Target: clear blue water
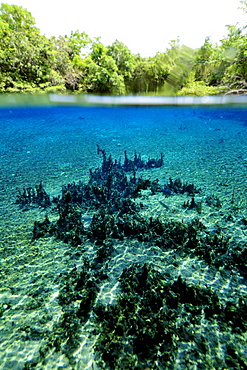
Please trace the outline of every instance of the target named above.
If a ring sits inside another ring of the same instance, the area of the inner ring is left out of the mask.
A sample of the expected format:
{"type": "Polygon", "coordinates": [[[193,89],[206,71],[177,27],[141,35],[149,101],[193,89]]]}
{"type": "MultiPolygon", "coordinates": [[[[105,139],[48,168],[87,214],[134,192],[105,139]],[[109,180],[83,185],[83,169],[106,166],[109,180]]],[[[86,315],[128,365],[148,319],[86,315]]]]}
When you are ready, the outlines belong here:
{"type": "MultiPolygon", "coordinates": [[[[114,158],[124,160],[124,150],[131,159],[136,151],[144,161],[164,155],[164,165],[160,168],[137,171],[137,175],[152,181],[158,179],[162,185],[179,178],[184,183],[194,184],[201,192],[194,197],[200,208],[191,209],[184,204],[191,201],[191,196],[184,194],[174,194],[170,197],[160,193],[152,194],[149,189],[143,191],[136,201],[144,204],[139,214],[146,219],[158,217],[163,222],[181,222],[188,226],[194,220],[202,222],[205,227],[197,238],[215,235],[231,242],[226,244],[227,254],[219,248],[215,253],[214,244],[211,262],[201,253],[169,248],[164,251],[155,241],[141,242],[135,238],[111,239],[114,251],[104,267],[108,280],[102,279],[101,294],[98,298],[104,305],[115,304],[121,290],[117,282],[123,269],[130,267],[132,263],[148,263],[168,281],[175,281],[179,275],[191,286],[204,287],[207,293],[213,291],[220,300],[221,313],[216,312],[216,319],[199,315],[196,322],[189,321],[188,327],[192,336],[176,339],[168,368],[160,355],[162,365],[158,367],[147,359],[141,360],[138,368],[181,369],[193,368],[210,369],[238,369],[247,367],[246,328],[246,314],[243,318],[243,324],[239,324],[237,315],[223,320],[224,307],[230,302],[235,311],[247,298],[247,270],[246,249],[247,227],[247,107],[243,105],[231,106],[137,106],[93,107],[89,106],[9,107],[0,109],[0,257],[1,261],[0,318],[0,329],[3,334],[0,340],[0,369],[26,369],[32,367],[38,369],[110,369],[106,362],[103,366],[94,350],[94,321],[80,321],[80,332],[79,343],[86,343],[81,348],[79,344],[69,351],[62,345],[55,349],[51,337],[56,328],[55,323],[60,324],[65,310],[58,298],[62,289],[60,278],[64,276],[68,280],[74,266],[84,266],[85,261],[94,261],[98,246],[96,242],[85,239],[84,244],[78,247],[73,247],[51,236],[32,240],[33,221],[43,221],[46,213],[51,220],[56,220],[58,216],[55,204],[47,210],[34,206],[22,208],[15,204],[17,189],[37,186],[41,182],[51,197],[61,195],[62,186],[74,182],[87,182],[90,168],[100,167],[102,159],[97,153],[97,145],[114,158]],[[230,254],[233,258],[229,267],[223,262],[230,254]],[[239,254],[243,256],[241,261],[236,259],[239,254]]],[[[186,304],[176,318],[178,327],[186,315],[186,304]]],[[[89,223],[95,211],[91,210],[82,217],[89,223]]],[[[118,369],[118,362],[124,361],[120,352],[113,369],[118,369]]],[[[69,338],[63,333],[65,341],[69,338]]]]}
{"type": "MultiPolygon", "coordinates": [[[[0,110],[1,123],[1,135],[0,139],[1,157],[4,161],[2,176],[8,177],[16,173],[16,178],[21,174],[26,186],[30,180],[27,173],[31,166],[32,171],[36,168],[43,181],[65,163],[70,164],[76,170],[86,169],[97,162],[96,143],[108,151],[119,158],[126,149],[131,155],[135,150],[145,156],[156,156],[162,151],[167,152],[169,159],[180,154],[187,162],[189,154],[193,152],[193,145],[200,148],[203,154],[207,146],[207,140],[214,139],[223,141],[233,134],[245,135],[247,121],[245,108],[199,107],[112,107],[38,107],[36,108],[9,108],[0,110]],[[187,152],[181,153],[181,147],[185,148],[187,152]],[[45,171],[45,176],[39,173],[45,171]]],[[[236,144],[236,153],[240,149],[236,144]]]]}

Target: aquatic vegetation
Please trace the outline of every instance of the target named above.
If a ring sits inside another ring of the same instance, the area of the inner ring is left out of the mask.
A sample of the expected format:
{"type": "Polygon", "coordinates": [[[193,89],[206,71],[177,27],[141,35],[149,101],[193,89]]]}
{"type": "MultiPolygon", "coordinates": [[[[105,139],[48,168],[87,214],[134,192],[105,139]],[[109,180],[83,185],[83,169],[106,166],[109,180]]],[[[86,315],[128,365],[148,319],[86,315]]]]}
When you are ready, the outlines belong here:
{"type": "Polygon", "coordinates": [[[34,187],[23,188],[22,192],[19,188],[18,193],[16,199],[16,203],[21,205],[23,207],[27,207],[33,205],[37,205],[46,208],[50,206],[51,205],[51,201],[49,196],[45,190],[41,182],[40,183],[40,184],[34,187]]]}
{"type": "Polygon", "coordinates": [[[46,331],[43,335],[42,345],[39,350],[39,354],[40,358],[37,362],[33,361],[32,364],[27,364],[27,366],[35,366],[40,362],[43,366],[46,362],[46,355],[51,349],[56,352],[62,352],[69,360],[72,367],[75,363],[75,359],[73,357],[73,352],[77,349],[80,344],[80,329],[85,321],[86,321],[95,301],[98,291],[97,279],[89,269],[86,266],[82,268],[74,268],[66,273],[59,275],[58,282],[60,286],[60,293],[58,299],[62,312],[58,321],[54,325],[52,331],[46,331]]]}
{"type": "MultiPolygon", "coordinates": [[[[223,204],[215,195],[200,198],[199,202],[196,197],[203,189],[197,189],[193,183],[183,183],[181,179],[172,180],[161,186],[158,179],[145,178],[145,171],[164,165],[163,155],[157,159],[142,160],[141,156],[135,153],[133,159],[129,159],[125,151],[123,164],[107,155],[105,150],[97,147],[97,152],[102,158],[101,166],[90,170],[88,182],[71,183],[63,186],[60,196],[52,199],[47,207],[45,221],[35,221],[33,229],[33,242],[42,237],[54,237],[70,245],[70,252],[80,258],[80,264],[56,277],[60,292],[57,299],[61,312],[51,331],[44,332],[37,362],[46,363],[48,350],[65,355],[73,369],[76,365],[75,354],[80,345],[81,329],[89,319],[93,320],[95,340],[94,348],[96,361],[100,369],[156,369],[172,367],[179,355],[183,368],[192,363],[208,369],[247,365],[246,359],[240,352],[236,356],[237,344],[230,340],[225,345],[225,337],[231,338],[235,335],[242,336],[247,329],[246,304],[243,299],[225,302],[220,297],[210,286],[187,280],[179,275],[174,276],[160,272],[147,257],[145,263],[134,263],[128,261],[127,266],[119,268],[114,273],[110,262],[115,258],[123,259],[118,253],[119,244],[132,244],[143,249],[143,254],[151,248],[177,257],[171,258],[170,265],[176,264],[176,258],[183,256],[193,259],[199,258],[203,263],[219,272],[234,270],[243,276],[247,277],[247,245],[232,244],[230,239],[219,226],[210,231],[200,218],[204,206],[217,211],[223,204]],[[173,219],[169,217],[145,213],[146,205],[141,202],[143,193],[151,199],[165,195],[165,200],[181,197],[177,207],[194,216],[187,221],[173,219]],[[109,285],[112,280],[119,285],[119,291],[113,302],[105,303],[99,298],[102,281],[109,285]],[[219,356],[217,350],[218,341],[226,350],[225,357],[219,356]],[[213,337],[212,329],[224,332],[224,338],[213,337]],[[84,216],[89,220],[89,224],[84,228],[84,216]],[[142,176],[138,177],[138,170],[142,170],[142,176]],[[217,345],[212,345],[213,340],[217,345]]],[[[33,206],[39,190],[29,191],[22,192],[24,205],[27,197],[33,206]]],[[[38,334],[30,330],[30,338],[38,334]]]]}
{"type": "Polygon", "coordinates": [[[128,177],[125,173],[135,169],[141,168],[160,167],[163,163],[163,156],[159,159],[150,159],[146,162],[142,160],[140,156],[134,155],[134,160],[128,159],[126,152],[123,166],[120,161],[113,161],[111,155],[107,157],[106,152],[98,147],[98,154],[102,155],[102,163],[101,167],[94,170],[90,170],[90,176],[87,184],[80,182],[77,184],[74,183],[66,185],[62,188],[62,196],[52,200],[57,204],[57,209],[59,217],[57,221],[51,223],[48,217],[42,222],[35,222],[33,232],[33,238],[35,239],[46,236],[52,235],[66,242],[76,245],[81,244],[83,235],[86,235],[103,240],[110,235],[112,228],[109,223],[110,216],[107,214],[117,214],[121,215],[129,213],[135,213],[139,207],[132,199],[137,197],[141,190],[147,189],[150,185],[149,179],[137,178],[134,170],[133,175],[128,177]],[[100,210],[94,214],[91,224],[88,230],[84,230],[82,219],[82,214],[89,210],[94,212],[100,208],[100,210]]]}
{"type": "Polygon", "coordinates": [[[189,209],[196,209],[196,210],[200,215],[202,212],[202,202],[200,202],[202,201],[196,202],[194,197],[191,197],[193,198],[189,201],[183,203],[183,207],[189,209]]]}
{"type": "Polygon", "coordinates": [[[211,196],[207,196],[205,200],[205,203],[210,206],[213,206],[218,209],[222,207],[222,206],[221,202],[219,198],[213,195],[211,196]]]}
{"type": "Polygon", "coordinates": [[[158,192],[162,193],[167,196],[168,196],[176,194],[186,194],[192,196],[193,196],[198,193],[200,193],[201,189],[196,189],[195,185],[191,184],[183,183],[181,179],[177,178],[179,179],[172,180],[172,178],[170,178],[168,183],[163,186],[160,185],[158,179],[154,180],[151,185],[151,190],[153,194],[157,193],[158,192]]]}
{"type": "Polygon", "coordinates": [[[170,177],[168,185],[167,186],[170,190],[177,194],[183,194],[187,193],[189,195],[195,195],[195,194],[200,192],[201,189],[196,189],[196,187],[192,184],[182,183],[181,179],[177,179],[173,181],[170,177]]]}
{"type": "Polygon", "coordinates": [[[59,297],[58,297],[60,305],[64,308],[65,311],[70,310],[70,305],[74,306],[73,305],[75,301],[80,302],[76,311],[77,316],[80,317],[80,320],[86,320],[88,315],[92,308],[98,291],[97,280],[90,270],[86,267],[80,268],[75,268],[68,272],[60,276],[60,283],[59,281],[61,287],[59,297]]]}
{"type": "MultiPolygon", "coordinates": [[[[209,326],[217,317],[217,325],[225,327],[229,325],[238,332],[247,329],[241,321],[242,313],[246,318],[246,303],[241,302],[240,312],[230,303],[223,307],[216,294],[212,292],[211,288],[206,288],[202,286],[190,285],[179,276],[175,281],[169,282],[157,271],[153,269],[147,264],[142,265],[134,264],[122,272],[120,279],[121,291],[116,304],[106,306],[98,305],[93,309],[97,316],[99,336],[96,345],[100,369],[131,369],[135,368],[140,369],[149,368],[156,369],[172,367],[177,354],[186,345],[186,349],[181,365],[185,365],[187,361],[192,361],[199,365],[207,368],[211,366],[215,368],[221,363],[221,367],[224,363],[216,354],[209,359],[207,355],[211,340],[210,331],[201,332],[200,327],[203,322],[209,326]]],[[[233,360],[227,359],[226,363],[233,361],[237,364],[246,363],[240,357],[233,356],[233,360]]],[[[229,347],[229,354],[233,354],[231,349],[232,343],[229,347]]]]}
{"type": "MultiPolygon", "coordinates": [[[[44,221],[35,221],[33,229],[33,240],[45,237],[52,236],[74,246],[80,245],[87,240],[101,245],[112,238],[121,240],[125,238],[136,239],[141,242],[150,242],[164,250],[175,249],[203,258],[207,263],[222,267],[227,265],[238,266],[234,261],[236,251],[230,247],[229,237],[225,237],[222,231],[218,229],[213,233],[208,233],[206,226],[196,218],[189,223],[142,216],[140,212],[143,207],[141,202],[136,203],[135,199],[140,196],[142,190],[150,189],[150,194],[163,193],[166,188],[174,194],[186,194],[192,197],[183,203],[181,207],[191,210],[195,210],[198,214],[202,213],[202,201],[196,201],[194,195],[202,191],[192,184],[184,183],[179,179],[174,180],[170,178],[168,183],[162,188],[159,184],[159,179],[152,181],[136,176],[137,167],[146,168],[148,162],[141,161],[141,156],[135,153],[133,160],[128,158],[126,152],[124,163],[112,159],[110,154],[107,158],[106,151],[97,147],[97,153],[102,156],[102,163],[100,167],[90,171],[89,181],[85,184],[81,182],[63,185],[61,197],[53,199],[52,203],[56,205],[58,216],[57,221],[50,221],[47,214],[44,221]],[[83,214],[91,212],[90,224],[85,229],[83,223],[83,214]],[[136,169],[129,175],[130,168],[136,169]]],[[[209,206],[219,208],[221,204],[218,198],[214,196],[206,197],[205,203],[209,206]]],[[[109,258],[111,248],[103,253],[103,246],[98,254],[102,259],[105,253],[109,258]]],[[[159,160],[149,159],[158,166],[163,162],[163,154],[159,160]]],[[[44,192],[41,183],[36,194],[41,194],[41,200],[44,192]]],[[[241,271],[247,270],[242,265],[241,271]]],[[[30,197],[31,201],[36,197],[30,197]]]]}

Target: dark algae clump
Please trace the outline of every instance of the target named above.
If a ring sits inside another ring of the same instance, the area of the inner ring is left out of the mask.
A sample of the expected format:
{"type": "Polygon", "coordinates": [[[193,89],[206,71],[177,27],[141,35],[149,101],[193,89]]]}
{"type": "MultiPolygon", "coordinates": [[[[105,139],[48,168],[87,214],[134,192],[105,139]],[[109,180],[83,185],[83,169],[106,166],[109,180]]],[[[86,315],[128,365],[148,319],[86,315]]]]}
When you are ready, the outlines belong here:
{"type": "MultiPolygon", "coordinates": [[[[240,302],[239,308],[229,303],[224,307],[215,293],[210,288],[197,285],[191,285],[179,277],[171,283],[166,280],[163,275],[146,265],[134,264],[123,271],[120,279],[121,291],[116,304],[107,306],[99,305],[94,308],[97,315],[100,334],[96,346],[98,353],[100,367],[107,369],[144,369],[148,368],[155,369],[173,368],[175,360],[180,352],[184,354],[180,365],[186,367],[192,357],[199,368],[218,368],[217,358],[209,358],[207,354],[212,344],[210,331],[202,332],[200,328],[204,325],[211,326],[213,322],[217,324],[219,330],[226,329],[228,325],[233,332],[246,332],[246,302],[240,302]]],[[[226,365],[232,361],[239,368],[246,363],[241,356],[236,356],[236,346],[232,343],[227,346],[233,357],[227,356],[226,365]]]]}
{"type": "Polygon", "coordinates": [[[60,218],[55,222],[51,223],[47,216],[44,222],[35,222],[33,232],[34,239],[44,236],[52,235],[66,242],[69,242],[75,245],[81,244],[84,236],[91,236],[96,239],[103,240],[110,236],[114,230],[112,222],[115,223],[112,215],[119,217],[123,215],[137,213],[139,206],[134,201],[141,191],[150,187],[150,180],[137,177],[135,171],[140,168],[160,167],[163,163],[163,154],[160,159],[150,159],[146,162],[142,160],[140,156],[135,155],[133,160],[128,159],[126,152],[123,166],[120,161],[112,160],[111,154],[108,158],[105,151],[98,147],[98,154],[102,154],[102,163],[101,167],[94,170],[90,170],[90,177],[88,183],[69,184],[63,187],[61,197],[53,200],[57,205],[57,210],[60,218]],[[85,232],[82,221],[82,214],[89,211],[94,213],[90,229],[85,232]],[[127,176],[126,172],[130,172],[132,170],[133,174],[127,176]]]}
{"type": "MultiPolygon", "coordinates": [[[[199,189],[192,183],[185,183],[180,179],[168,179],[162,184],[160,179],[152,180],[152,171],[165,165],[163,153],[158,159],[150,158],[146,161],[136,152],[131,160],[125,150],[123,161],[114,159],[98,146],[96,151],[102,158],[101,166],[90,170],[88,182],[69,183],[63,186],[60,195],[51,199],[41,184],[18,192],[16,203],[28,209],[35,206],[46,208],[43,221],[35,220],[32,232],[32,241],[37,243],[40,238],[53,238],[69,244],[69,257],[76,262],[74,267],[54,277],[60,290],[57,300],[61,312],[51,330],[44,330],[38,361],[26,362],[26,369],[34,367],[38,364],[47,365],[47,355],[49,351],[65,356],[72,369],[77,369],[77,359],[75,354],[80,348],[83,330],[89,330],[94,340],[92,347],[96,369],[158,369],[191,368],[195,366],[199,369],[242,369],[247,367],[247,359],[236,339],[243,341],[247,328],[247,301],[236,294],[229,300],[223,299],[221,292],[199,279],[192,280],[183,265],[190,262],[190,268],[196,270],[197,266],[211,267],[215,273],[226,279],[234,272],[246,280],[247,274],[247,245],[234,242],[218,224],[210,230],[201,217],[204,207],[209,207],[212,212],[220,212],[223,202],[216,196],[203,196],[203,189],[199,189]],[[167,199],[175,199],[177,208],[195,216],[184,221],[165,216],[169,208],[165,203],[167,199]],[[159,204],[164,207],[164,216],[148,212],[144,199],[155,199],[159,197],[159,204]],[[111,288],[106,300],[103,293],[107,286],[111,288]],[[132,248],[132,256],[129,260],[126,247],[132,248]],[[166,265],[166,269],[162,268],[162,260],[166,265]],[[185,271],[183,276],[180,272],[180,268],[185,271]]],[[[226,222],[230,222],[234,216],[229,215],[226,222]]],[[[247,227],[243,218],[241,227],[247,227]]]]}
{"type": "Polygon", "coordinates": [[[37,205],[45,208],[50,206],[51,205],[51,201],[49,196],[45,190],[41,182],[40,184],[34,187],[23,188],[22,191],[18,189],[18,193],[16,199],[16,203],[21,205],[23,207],[29,207],[32,205],[37,205]]]}
{"type": "MultiPolygon", "coordinates": [[[[120,281],[122,291],[115,305],[105,306],[96,306],[95,311],[99,321],[100,334],[96,345],[101,363],[101,368],[114,369],[142,369],[149,368],[156,369],[173,367],[181,342],[185,343],[201,341],[200,346],[207,352],[207,335],[202,339],[196,331],[203,320],[210,320],[221,311],[219,300],[211,290],[198,286],[189,286],[180,276],[170,284],[158,271],[153,270],[148,264],[141,265],[135,264],[123,270],[120,281]]],[[[196,355],[198,364],[203,362],[203,355],[196,355]]]]}

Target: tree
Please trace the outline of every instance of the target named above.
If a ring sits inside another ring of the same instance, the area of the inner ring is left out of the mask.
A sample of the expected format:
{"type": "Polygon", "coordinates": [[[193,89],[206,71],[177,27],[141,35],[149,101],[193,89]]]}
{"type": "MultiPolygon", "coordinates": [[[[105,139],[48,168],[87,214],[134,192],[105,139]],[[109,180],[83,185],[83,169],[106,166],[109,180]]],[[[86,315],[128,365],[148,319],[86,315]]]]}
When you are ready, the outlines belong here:
{"type": "Polygon", "coordinates": [[[132,93],[137,93],[151,93],[149,92],[158,93],[161,91],[162,87],[168,76],[168,67],[166,63],[166,59],[163,54],[158,54],[154,57],[151,57],[147,59],[139,57],[136,61],[136,66],[132,74],[132,78],[130,79],[129,84],[132,93]]]}
{"type": "Polygon", "coordinates": [[[51,46],[51,51],[50,60],[52,73],[47,76],[48,81],[50,81],[52,85],[63,85],[67,90],[72,91],[78,91],[80,87],[81,72],[80,72],[76,61],[78,57],[80,61],[82,59],[79,55],[80,51],[78,47],[77,52],[72,51],[71,47],[70,42],[67,37],[60,36],[57,38],[53,37],[49,39],[51,46]],[[74,55],[72,58],[72,54],[74,55]]]}
{"type": "Polygon", "coordinates": [[[213,46],[211,42],[209,37],[208,36],[205,40],[203,45],[196,51],[195,56],[193,67],[195,74],[195,80],[198,81],[204,81],[205,83],[209,83],[211,70],[211,60],[213,52],[213,46]]]}
{"type": "Polygon", "coordinates": [[[35,33],[37,34],[39,33],[39,29],[35,27],[35,20],[31,13],[22,7],[21,6],[13,5],[2,3],[0,9],[0,18],[2,23],[6,25],[8,29],[14,32],[22,32],[24,31],[27,37],[35,33]]]}
{"type": "Polygon", "coordinates": [[[67,51],[69,56],[72,61],[75,56],[85,56],[86,50],[86,48],[93,42],[85,32],[79,32],[77,29],[76,31],[72,31],[70,36],[65,36],[65,40],[67,41],[67,47],[68,47],[67,51]]]}
{"type": "Polygon", "coordinates": [[[120,95],[125,93],[125,88],[123,75],[119,74],[118,68],[115,61],[111,56],[107,54],[108,48],[103,45],[98,39],[92,45],[92,51],[87,57],[82,60],[77,60],[77,64],[82,74],[81,85],[85,92],[94,93],[120,95]]]}
{"type": "Polygon", "coordinates": [[[132,54],[128,47],[126,46],[121,42],[117,40],[111,44],[107,49],[107,54],[112,57],[115,61],[118,69],[118,73],[122,75],[123,76],[126,89],[126,92],[132,92],[130,91],[130,87],[132,80],[134,71],[137,65],[138,56],[132,54]]]}
{"type": "Polygon", "coordinates": [[[227,44],[229,49],[226,49],[229,60],[223,79],[224,84],[227,86],[230,91],[227,93],[247,93],[247,39],[245,35],[243,35],[241,30],[232,26],[229,29],[229,35],[227,44]]]}
{"type": "Polygon", "coordinates": [[[50,46],[48,41],[45,37],[40,35],[39,29],[35,27],[35,22],[33,17],[26,9],[14,5],[2,4],[0,8],[0,53],[1,57],[0,62],[0,69],[2,77],[1,86],[6,89],[25,89],[27,86],[32,87],[46,81],[46,77],[49,72],[49,52],[50,46]]]}

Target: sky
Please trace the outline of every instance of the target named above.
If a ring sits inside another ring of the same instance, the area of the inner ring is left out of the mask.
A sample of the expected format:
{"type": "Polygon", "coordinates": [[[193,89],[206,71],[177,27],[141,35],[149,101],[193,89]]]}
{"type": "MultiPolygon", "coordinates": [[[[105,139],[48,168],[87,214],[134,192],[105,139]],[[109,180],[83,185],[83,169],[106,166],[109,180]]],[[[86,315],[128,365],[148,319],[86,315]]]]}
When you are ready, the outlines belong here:
{"type": "Polygon", "coordinates": [[[247,15],[240,8],[240,0],[120,0],[15,0],[9,1],[7,0],[3,3],[14,4],[26,8],[33,16],[40,31],[48,37],[70,35],[71,31],[86,32],[91,38],[100,37],[104,45],[109,45],[116,40],[121,41],[135,54],[139,54],[144,57],[154,56],[158,52],[164,52],[169,46],[169,41],[179,39],[181,44],[194,48],[202,46],[207,35],[213,43],[218,43],[227,33],[226,25],[246,25],[247,15]]]}

